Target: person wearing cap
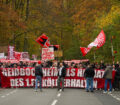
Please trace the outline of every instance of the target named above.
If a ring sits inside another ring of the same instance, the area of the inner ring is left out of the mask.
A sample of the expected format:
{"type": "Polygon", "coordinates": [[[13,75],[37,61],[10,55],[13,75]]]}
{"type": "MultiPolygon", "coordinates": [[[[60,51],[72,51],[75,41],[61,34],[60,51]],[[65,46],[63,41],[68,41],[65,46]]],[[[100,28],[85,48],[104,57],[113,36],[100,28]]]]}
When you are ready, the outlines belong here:
{"type": "Polygon", "coordinates": [[[37,93],[38,85],[38,80],[40,85],[40,90],[42,93],[42,81],[43,73],[41,63],[41,61],[38,61],[35,67],[35,80],[36,78],[35,85],[35,90],[37,93]]]}

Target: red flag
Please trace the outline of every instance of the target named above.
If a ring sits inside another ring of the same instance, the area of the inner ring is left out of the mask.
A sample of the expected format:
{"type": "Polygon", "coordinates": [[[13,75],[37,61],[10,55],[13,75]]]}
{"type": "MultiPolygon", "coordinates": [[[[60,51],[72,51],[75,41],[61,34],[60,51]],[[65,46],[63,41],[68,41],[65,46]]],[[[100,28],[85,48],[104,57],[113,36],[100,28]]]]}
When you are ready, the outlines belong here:
{"type": "Polygon", "coordinates": [[[105,42],[106,38],[104,31],[102,30],[98,36],[96,40],[98,41],[97,49],[98,48],[99,48],[103,46],[105,42]]]}
{"type": "Polygon", "coordinates": [[[91,43],[87,46],[90,48],[92,48],[94,46],[98,48],[102,47],[104,45],[106,38],[104,31],[102,30],[94,41],[94,42],[91,43]]]}
{"type": "Polygon", "coordinates": [[[14,55],[15,59],[20,60],[21,58],[21,52],[14,52],[14,55]]]}
{"type": "Polygon", "coordinates": [[[36,40],[41,46],[46,48],[50,46],[50,42],[48,38],[45,34],[42,34],[41,36],[36,39],[36,40]]]}
{"type": "Polygon", "coordinates": [[[84,57],[88,52],[89,52],[91,48],[80,47],[80,49],[84,57]]]}
{"type": "Polygon", "coordinates": [[[50,46],[50,42],[48,38],[43,47],[48,48],[50,46]]]}
{"type": "Polygon", "coordinates": [[[104,31],[102,30],[94,41],[88,45],[88,48],[82,47],[80,47],[81,51],[84,57],[87,53],[88,53],[93,46],[94,46],[98,48],[102,47],[104,45],[106,38],[104,31]]]}
{"type": "Polygon", "coordinates": [[[56,51],[58,50],[60,46],[58,45],[51,45],[49,46],[50,48],[53,47],[55,52],[56,51]]]}

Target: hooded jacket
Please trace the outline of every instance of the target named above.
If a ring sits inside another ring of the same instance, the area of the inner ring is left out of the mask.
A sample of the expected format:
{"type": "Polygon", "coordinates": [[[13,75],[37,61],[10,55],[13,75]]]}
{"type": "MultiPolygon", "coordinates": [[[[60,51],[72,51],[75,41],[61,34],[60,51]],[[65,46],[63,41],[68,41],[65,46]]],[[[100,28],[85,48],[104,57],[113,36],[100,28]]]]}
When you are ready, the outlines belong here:
{"type": "Polygon", "coordinates": [[[105,73],[103,74],[105,74],[104,78],[107,79],[112,79],[112,67],[111,66],[107,66],[106,70],[105,68],[105,73]]]}

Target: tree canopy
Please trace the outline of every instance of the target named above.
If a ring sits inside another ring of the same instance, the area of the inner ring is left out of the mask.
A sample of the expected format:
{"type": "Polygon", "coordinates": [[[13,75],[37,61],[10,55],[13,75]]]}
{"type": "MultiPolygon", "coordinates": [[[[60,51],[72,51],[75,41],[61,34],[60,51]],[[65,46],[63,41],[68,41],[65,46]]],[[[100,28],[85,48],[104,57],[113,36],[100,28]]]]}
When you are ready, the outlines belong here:
{"type": "Polygon", "coordinates": [[[50,41],[53,45],[58,44],[60,45],[62,52],[63,50],[63,55],[62,59],[67,59],[65,60],[74,59],[84,59],[88,58],[92,61],[97,61],[104,60],[108,62],[112,62],[111,43],[111,39],[114,49],[114,51],[118,51],[115,55],[115,61],[120,60],[120,51],[119,47],[120,35],[120,0],[0,0],[0,46],[14,45],[17,51],[27,51],[31,54],[29,55],[35,54],[39,56],[41,52],[40,53],[41,48],[39,44],[37,43],[36,43],[35,39],[43,33],[45,33],[50,39],[50,41]],[[103,29],[106,35],[106,42],[104,46],[98,49],[94,48],[85,56],[87,57],[83,57],[80,51],[80,46],[85,47],[91,42],[95,39],[101,30],[102,29],[103,29]],[[96,56],[96,59],[94,59],[94,56],[96,56]]]}

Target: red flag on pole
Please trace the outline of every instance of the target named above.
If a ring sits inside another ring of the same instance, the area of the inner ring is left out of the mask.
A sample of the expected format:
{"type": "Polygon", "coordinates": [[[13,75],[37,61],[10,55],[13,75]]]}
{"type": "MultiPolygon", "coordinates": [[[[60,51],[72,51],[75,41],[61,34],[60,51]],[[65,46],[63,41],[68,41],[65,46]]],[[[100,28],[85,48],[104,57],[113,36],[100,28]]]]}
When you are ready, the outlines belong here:
{"type": "Polygon", "coordinates": [[[88,48],[92,48],[94,46],[98,48],[102,47],[104,45],[106,38],[104,31],[102,30],[94,41],[88,45],[88,48]]]}
{"type": "Polygon", "coordinates": [[[80,47],[80,49],[84,57],[88,52],[89,52],[91,48],[80,47]]]}
{"type": "Polygon", "coordinates": [[[104,31],[102,30],[98,36],[96,40],[98,41],[97,49],[98,48],[99,48],[103,46],[106,40],[106,37],[104,31]]]}
{"type": "Polygon", "coordinates": [[[105,34],[103,30],[101,30],[101,31],[97,37],[93,42],[88,45],[88,48],[82,47],[80,47],[81,51],[84,57],[88,52],[89,52],[91,48],[95,46],[95,47],[99,48],[103,46],[105,42],[106,38],[105,34]]]}
{"type": "Polygon", "coordinates": [[[41,35],[41,36],[36,39],[36,40],[41,46],[46,48],[50,46],[50,42],[48,37],[44,34],[41,35]]]}

